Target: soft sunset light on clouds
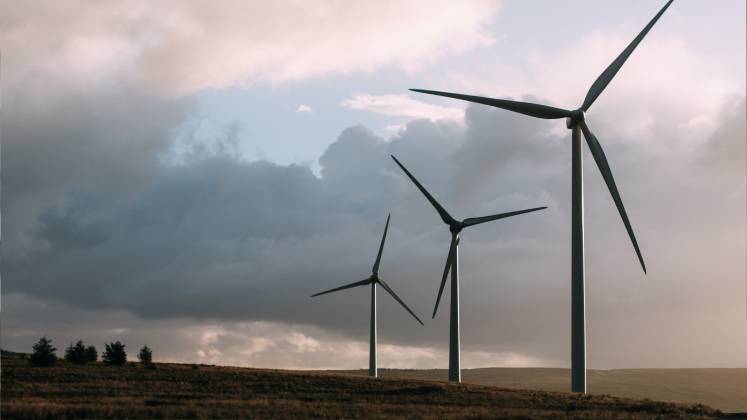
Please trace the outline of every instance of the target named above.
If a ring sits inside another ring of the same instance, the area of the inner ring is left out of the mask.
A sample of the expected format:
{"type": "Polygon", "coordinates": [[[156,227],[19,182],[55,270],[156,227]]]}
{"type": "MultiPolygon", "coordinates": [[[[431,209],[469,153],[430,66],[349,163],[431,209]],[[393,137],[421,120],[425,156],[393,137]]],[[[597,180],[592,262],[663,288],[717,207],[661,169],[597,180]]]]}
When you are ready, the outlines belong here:
{"type": "Polygon", "coordinates": [[[283,83],[334,74],[374,71],[383,66],[394,66],[413,71],[439,59],[477,47],[490,45],[492,37],[484,27],[500,8],[498,0],[479,0],[461,2],[403,1],[309,3],[288,1],[207,3],[198,1],[153,3],[141,1],[114,3],[67,2],[61,3],[31,2],[5,5],[4,50],[28,56],[26,60],[11,60],[7,70],[12,81],[28,72],[64,73],[77,79],[81,83],[118,77],[152,91],[183,95],[203,89],[248,86],[257,83],[283,83]]]}
{"type": "Polygon", "coordinates": [[[392,95],[379,95],[357,94],[341,102],[342,106],[350,109],[367,111],[388,116],[400,117],[404,117],[412,119],[429,119],[438,120],[442,119],[459,121],[460,123],[464,118],[464,109],[457,107],[450,107],[433,105],[415,100],[406,94],[392,95]]]}

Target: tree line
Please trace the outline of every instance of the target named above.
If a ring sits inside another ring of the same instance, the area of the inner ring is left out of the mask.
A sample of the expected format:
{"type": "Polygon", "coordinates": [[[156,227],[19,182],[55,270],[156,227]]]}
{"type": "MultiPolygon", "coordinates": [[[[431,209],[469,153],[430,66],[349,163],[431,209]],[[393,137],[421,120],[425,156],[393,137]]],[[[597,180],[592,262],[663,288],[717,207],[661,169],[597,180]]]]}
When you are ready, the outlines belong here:
{"type": "MultiPolygon", "coordinates": [[[[64,360],[76,364],[83,364],[97,362],[99,355],[97,349],[92,345],[86,346],[82,340],[77,341],[73,346],[72,342],[65,350],[64,360]]],[[[52,344],[52,340],[43,336],[32,348],[32,353],[30,357],[31,364],[35,366],[52,366],[58,359],[55,353],[58,350],[52,344]]],[[[127,361],[126,346],[119,341],[105,344],[105,349],[101,356],[101,361],[108,365],[124,365],[127,361]]],[[[145,344],[138,354],[138,359],[143,365],[152,366],[152,350],[145,344]]]]}

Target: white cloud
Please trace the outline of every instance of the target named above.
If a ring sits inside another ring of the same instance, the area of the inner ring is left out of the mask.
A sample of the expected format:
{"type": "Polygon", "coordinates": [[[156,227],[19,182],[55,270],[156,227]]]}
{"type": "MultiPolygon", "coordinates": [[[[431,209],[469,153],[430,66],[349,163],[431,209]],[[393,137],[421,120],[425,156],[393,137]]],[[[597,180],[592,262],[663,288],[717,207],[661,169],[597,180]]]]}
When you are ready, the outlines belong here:
{"type": "Polygon", "coordinates": [[[206,88],[219,88],[263,82],[282,83],[333,73],[369,72],[384,66],[393,66],[410,71],[449,55],[493,43],[493,37],[485,27],[500,8],[497,0],[479,0],[460,2],[421,0],[365,2],[299,2],[285,0],[269,2],[228,2],[208,3],[197,1],[66,3],[50,4],[46,2],[2,3],[0,13],[4,18],[0,33],[5,53],[14,57],[4,68],[5,81],[30,77],[40,72],[73,79],[85,84],[114,78],[143,85],[156,91],[185,94],[206,88]]]}
{"type": "Polygon", "coordinates": [[[296,112],[299,113],[308,113],[312,112],[312,107],[308,105],[302,104],[301,104],[297,107],[296,112]]]}
{"type": "MultiPolygon", "coordinates": [[[[342,101],[341,105],[346,108],[371,112],[388,116],[403,117],[414,119],[423,118],[433,120],[455,120],[460,122],[464,120],[464,109],[457,107],[449,107],[430,104],[412,99],[408,94],[401,94],[397,95],[393,94],[383,95],[357,94],[352,97],[342,101]]],[[[395,131],[402,127],[393,125],[386,128],[395,131]]]]}
{"type": "MultiPolygon", "coordinates": [[[[368,367],[369,341],[358,341],[314,327],[262,322],[224,324],[220,326],[196,326],[183,333],[189,337],[199,337],[203,330],[211,331],[217,328],[224,332],[208,345],[198,340],[193,344],[201,347],[196,352],[170,356],[169,361],[188,363],[192,362],[290,369],[360,369],[368,367]],[[193,357],[196,353],[198,360],[193,357]]],[[[378,348],[378,362],[380,367],[393,368],[445,368],[448,364],[448,350],[427,347],[379,343],[378,348]]],[[[500,366],[505,367],[535,367],[562,364],[511,352],[463,351],[462,356],[465,368],[500,366]]]]}
{"type": "Polygon", "coordinates": [[[391,124],[383,127],[383,131],[386,136],[390,136],[398,134],[402,132],[402,130],[406,129],[406,124],[391,124]]]}

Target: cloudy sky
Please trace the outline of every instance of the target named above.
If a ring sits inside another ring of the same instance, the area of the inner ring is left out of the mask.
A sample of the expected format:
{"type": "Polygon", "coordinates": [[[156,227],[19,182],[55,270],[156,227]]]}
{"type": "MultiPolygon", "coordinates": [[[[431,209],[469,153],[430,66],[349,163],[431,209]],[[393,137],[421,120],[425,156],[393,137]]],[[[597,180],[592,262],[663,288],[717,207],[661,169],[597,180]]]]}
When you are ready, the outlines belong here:
{"type": "MultiPolygon", "coordinates": [[[[67,2],[0,2],[2,181],[2,348],[26,352],[42,334],[51,337],[59,348],[79,338],[96,345],[121,339],[132,352],[147,342],[157,360],[288,368],[365,368],[367,363],[368,290],[356,289],[311,299],[310,294],[369,276],[387,213],[393,216],[380,274],[427,323],[422,328],[388,296],[379,294],[380,367],[447,367],[448,312],[430,318],[448,246],[449,231],[388,156],[395,153],[456,217],[463,218],[544,205],[550,209],[466,230],[460,248],[463,366],[570,366],[570,138],[562,120],[542,121],[507,112],[408,92],[417,87],[538,101],[565,108],[577,108],[594,79],[661,7],[664,1],[513,1],[239,2],[67,2]]],[[[745,278],[745,1],[676,0],[586,116],[604,146],[649,269],[644,276],[594,161],[585,153],[586,195],[588,358],[590,368],[663,367],[747,367],[747,298],[745,278]]]]}

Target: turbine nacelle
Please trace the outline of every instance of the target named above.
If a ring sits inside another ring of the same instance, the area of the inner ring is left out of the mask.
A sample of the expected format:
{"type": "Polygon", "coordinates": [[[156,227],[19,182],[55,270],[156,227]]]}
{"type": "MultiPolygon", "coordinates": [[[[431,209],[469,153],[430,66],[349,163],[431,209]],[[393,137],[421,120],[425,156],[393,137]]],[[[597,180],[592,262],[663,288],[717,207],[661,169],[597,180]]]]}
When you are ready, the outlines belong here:
{"type": "Polygon", "coordinates": [[[579,124],[585,121],[585,113],[583,109],[580,108],[572,111],[572,116],[566,118],[566,128],[570,129],[579,124]]]}
{"type": "Polygon", "coordinates": [[[454,234],[458,234],[462,231],[465,226],[464,222],[462,221],[455,221],[449,225],[449,230],[454,234]]]}

